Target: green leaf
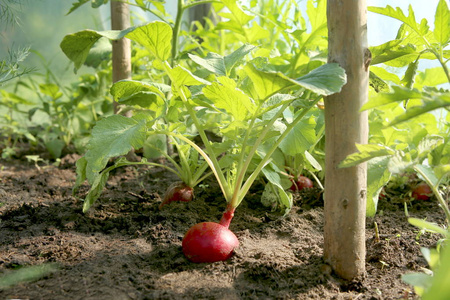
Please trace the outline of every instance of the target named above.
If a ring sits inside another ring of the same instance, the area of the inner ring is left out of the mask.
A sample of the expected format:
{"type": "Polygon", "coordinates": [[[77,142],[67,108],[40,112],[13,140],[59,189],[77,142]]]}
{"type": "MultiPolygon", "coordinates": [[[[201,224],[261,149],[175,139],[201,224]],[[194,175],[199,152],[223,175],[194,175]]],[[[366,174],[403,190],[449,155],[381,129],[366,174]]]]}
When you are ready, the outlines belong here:
{"type": "MultiPolygon", "coordinates": [[[[424,273],[408,273],[410,274],[405,274],[401,277],[404,282],[413,286],[423,292],[423,290],[428,289],[431,285],[432,280],[432,276],[429,275],[424,273]]],[[[419,292],[419,296],[420,294],[422,292],[419,292]]]]}
{"type": "Polygon", "coordinates": [[[260,26],[257,22],[253,22],[252,27],[248,28],[244,28],[245,36],[247,44],[248,43],[253,44],[260,40],[268,38],[270,34],[268,30],[260,26]]]}
{"type": "Polygon", "coordinates": [[[309,21],[311,24],[312,28],[317,28],[323,24],[327,22],[326,15],[326,2],[328,2],[324,0],[320,0],[318,1],[308,1],[307,4],[307,9],[306,9],[309,21]],[[314,6],[314,3],[317,3],[317,6],[314,6]]]}
{"type": "Polygon", "coordinates": [[[434,167],[433,171],[437,178],[438,178],[438,182],[440,182],[448,176],[450,175],[450,164],[446,164],[448,165],[439,165],[435,167],[434,167]]]}
{"type": "Polygon", "coordinates": [[[322,171],[322,167],[318,161],[307,151],[304,152],[306,160],[310,163],[312,167],[319,171],[322,171]]]}
{"type": "Polygon", "coordinates": [[[434,276],[431,282],[431,286],[427,289],[423,295],[423,300],[446,300],[450,298],[450,247],[445,247],[442,251],[444,252],[441,254],[440,263],[440,267],[434,272],[434,276]]]}
{"type": "Polygon", "coordinates": [[[48,276],[52,273],[58,270],[59,266],[55,263],[43,263],[45,264],[24,267],[15,270],[7,271],[2,272],[2,276],[0,278],[0,290],[3,290],[25,282],[29,282],[38,280],[46,276],[48,276]]]}
{"type": "Polygon", "coordinates": [[[78,2],[76,2],[72,3],[72,6],[69,11],[66,15],[68,15],[77,9],[84,4],[90,1],[91,0],[78,0],[78,2]]]}
{"type": "Polygon", "coordinates": [[[411,48],[409,44],[408,46],[400,48],[401,49],[391,50],[386,52],[381,55],[374,57],[372,64],[374,65],[378,64],[383,63],[389,66],[396,67],[404,67],[417,60],[417,58],[422,54],[411,48]]]}
{"type": "Polygon", "coordinates": [[[413,86],[417,72],[419,64],[419,58],[413,62],[409,64],[404,76],[401,81],[406,88],[411,89],[413,86]]]}
{"type": "Polygon", "coordinates": [[[246,44],[242,46],[235,51],[228,55],[224,57],[224,62],[227,73],[228,74],[230,74],[231,70],[249,53],[257,47],[255,46],[246,44]]]}
{"type": "Polygon", "coordinates": [[[438,95],[431,95],[423,93],[422,96],[423,104],[420,106],[416,106],[408,107],[405,113],[395,118],[388,126],[393,126],[405,121],[409,120],[423,114],[436,110],[440,108],[450,107],[450,93],[438,95]]]}
{"type": "Polygon", "coordinates": [[[401,67],[406,65],[411,62],[417,59],[420,54],[417,50],[417,47],[411,44],[401,44],[405,41],[402,39],[396,39],[385,43],[378,46],[369,47],[373,57],[372,60],[371,65],[374,65],[382,63],[389,63],[389,65],[397,67],[401,67]],[[394,63],[391,61],[395,61],[394,63]]]}
{"type": "Polygon", "coordinates": [[[210,85],[203,88],[203,92],[206,97],[213,102],[216,107],[220,109],[223,109],[233,116],[237,120],[244,120],[248,117],[253,113],[255,109],[254,105],[249,97],[244,93],[236,87],[236,83],[232,79],[225,77],[219,77],[218,80],[220,82],[215,82],[210,85]]]}
{"type": "Polygon", "coordinates": [[[367,197],[366,214],[368,217],[372,217],[376,214],[378,201],[380,193],[382,189],[389,181],[391,177],[391,174],[388,169],[389,156],[384,156],[382,157],[376,157],[372,159],[367,162],[367,197]]]}
{"type": "Polygon", "coordinates": [[[113,84],[109,92],[117,99],[125,98],[138,92],[146,91],[154,93],[161,97],[164,97],[164,95],[158,88],[154,86],[141,81],[129,80],[122,80],[113,84]]]}
{"type": "Polygon", "coordinates": [[[171,55],[171,44],[173,32],[171,26],[164,22],[160,21],[155,21],[135,28],[125,35],[126,37],[142,45],[151,53],[157,58],[163,61],[167,60],[171,55]]]}
{"type": "Polygon", "coordinates": [[[88,55],[84,63],[87,67],[88,66],[95,68],[99,67],[99,66],[102,62],[106,60],[107,61],[111,59],[112,47],[111,43],[108,38],[101,37],[97,42],[90,50],[88,55]]]}
{"type": "Polygon", "coordinates": [[[408,218],[408,222],[412,225],[422,229],[425,229],[430,232],[440,234],[446,237],[450,236],[450,232],[441,227],[434,223],[429,222],[421,219],[413,218],[408,218]]]}
{"type": "Polygon", "coordinates": [[[98,199],[102,192],[104,188],[109,177],[109,169],[104,171],[99,174],[95,174],[95,176],[91,179],[92,181],[89,191],[84,200],[83,208],[83,212],[87,212],[96,200],[98,199]]]}
{"type": "Polygon", "coordinates": [[[408,89],[403,87],[397,86],[393,86],[392,89],[393,91],[390,93],[379,93],[369,101],[362,106],[361,111],[362,111],[377,107],[396,102],[400,102],[405,100],[416,99],[420,99],[424,96],[419,90],[415,89],[408,89]]]}
{"type": "MultiPolygon", "coordinates": [[[[384,68],[379,67],[375,66],[371,66],[370,68],[370,72],[372,75],[372,73],[376,76],[380,78],[384,81],[388,81],[392,82],[396,84],[400,84],[400,80],[398,76],[395,74],[389,72],[384,68]]],[[[382,91],[385,92],[385,91],[383,87],[382,91]]]]}
{"type": "Polygon", "coordinates": [[[76,174],[77,174],[75,183],[72,191],[72,195],[74,196],[78,190],[78,189],[83,183],[86,179],[86,171],[87,161],[85,157],[86,156],[83,156],[76,161],[76,174]]]}
{"type": "Polygon", "coordinates": [[[130,28],[123,31],[103,31],[85,30],[81,31],[71,34],[65,36],[62,41],[60,45],[61,48],[64,53],[70,60],[74,62],[75,69],[79,69],[85,61],[88,55],[90,50],[93,46],[101,37],[105,37],[109,39],[115,40],[119,39],[123,37],[131,30],[134,28],[130,28]]]}
{"type": "Polygon", "coordinates": [[[267,99],[273,95],[280,92],[285,88],[293,86],[294,82],[281,73],[279,72],[267,72],[256,69],[252,64],[247,64],[245,67],[245,72],[249,77],[253,84],[254,89],[258,101],[263,101],[267,99]]]}
{"type": "MultiPolygon", "coordinates": [[[[104,4],[108,3],[109,0],[91,0],[91,4],[92,8],[97,8],[104,4]]],[[[113,1],[115,0],[111,0],[113,1]]]]}
{"type": "Polygon", "coordinates": [[[449,83],[446,77],[445,72],[442,67],[436,67],[434,68],[428,68],[426,69],[422,72],[418,72],[414,85],[414,88],[420,90],[425,86],[437,86],[445,83],[449,83]]]}
{"type": "Polygon", "coordinates": [[[103,37],[113,40],[117,40],[121,38],[126,37],[142,45],[157,58],[163,61],[168,59],[171,54],[171,50],[172,28],[166,23],[158,21],[154,21],[145,25],[130,28],[120,31],[116,30],[106,31],[85,30],[77,32],[73,34],[66,35],[61,42],[60,47],[65,54],[75,65],[75,69],[79,69],[84,62],[85,62],[90,50],[99,39],[103,37]]]}
{"type": "Polygon", "coordinates": [[[0,94],[2,99],[2,102],[12,104],[18,104],[31,105],[35,105],[35,103],[19,96],[16,94],[7,92],[6,90],[0,90],[0,94]]]}
{"type": "Polygon", "coordinates": [[[441,45],[447,45],[450,39],[450,12],[446,0],[440,0],[437,7],[435,15],[434,31],[434,35],[436,39],[441,45]]]}
{"type": "Polygon", "coordinates": [[[423,256],[427,262],[430,268],[434,271],[439,264],[439,253],[437,249],[432,249],[424,247],[421,247],[420,249],[422,253],[423,256]]]}
{"type": "Polygon", "coordinates": [[[65,146],[65,142],[59,139],[52,139],[50,140],[45,142],[46,149],[48,150],[50,155],[54,158],[60,158],[61,156],[62,151],[65,146]]]}
{"type": "Polygon", "coordinates": [[[280,171],[274,164],[270,164],[263,168],[262,172],[266,178],[269,182],[264,191],[265,194],[271,194],[276,197],[281,204],[286,208],[286,213],[292,208],[293,202],[293,197],[291,193],[287,193],[284,189],[282,185],[282,180],[280,176],[280,171]],[[272,193],[267,193],[268,191],[272,191],[272,193]]]}
{"type": "Polygon", "coordinates": [[[170,74],[170,77],[176,85],[181,86],[187,86],[204,85],[208,85],[211,83],[195,75],[190,71],[181,66],[177,66],[174,68],[169,70],[170,74]]]}
{"type": "Polygon", "coordinates": [[[211,72],[219,76],[228,76],[237,63],[241,60],[256,47],[252,45],[243,45],[238,49],[230,54],[224,57],[220,55],[210,51],[204,59],[196,55],[188,54],[188,55],[192,60],[206,69],[211,72]]]}
{"type": "Polygon", "coordinates": [[[130,165],[143,165],[147,164],[147,160],[144,158],[139,162],[131,162],[127,160],[123,157],[122,157],[115,161],[114,165],[111,166],[105,169],[100,173],[94,173],[91,182],[91,186],[89,191],[84,201],[83,212],[86,212],[100,196],[104,188],[109,177],[110,172],[115,169],[123,166],[130,165]]]}
{"type": "Polygon", "coordinates": [[[93,174],[101,172],[104,168],[110,158],[127,154],[132,148],[137,149],[142,147],[146,138],[146,123],[145,119],[141,120],[137,120],[118,115],[114,115],[99,121],[93,129],[91,139],[87,146],[88,150],[85,155],[87,162],[87,177],[89,182],[92,183],[93,178],[93,174]]]}
{"type": "Polygon", "coordinates": [[[407,156],[401,151],[396,151],[389,161],[388,166],[390,172],[394,174],[400,174],[404,172],[408,169],[414,166],[415,162],[411,160],[409,156],[407,156]]]}
{"type": "Polygon", "coordinates": [[[229,9],[230,13],[220,13],[218,14],[222,16],[230,19],[234,21],[241,26],[241,27],[245,25],[255,17],[251,16],[244,12],[242,8],[237,1],[233,0],[221,0],[224,5],[229,9]]]}
{"type": "Polygon", "coordinates": [[[429,28],[427,24],[422,21],[420,25],[416,23],[414,11],[410,3],[408,10],[408,16],[405,16],[401,8],[397,7],[396,10],[389,5],[385,7],[387,8],[369,6],[368,9],[369,11],[387,16],[398,20],[404,23],[414,30],[417,34],[423,37],[427,34],[429,28]]]}
{"type": "Polygon", "coordinates": [[[40,84],[39,86],[39,90],[44,94],[51,97],[54,101],[55,100],[61,97],[63,94],[60,90],[58,85],[51,83],[47,83],[49,84],[40,84]]]}
{"type": "Polygon", "coordinates": [[[296,124],[293,128],[282,141],[279,146],[285,155],[289,155],[294,156],[299,153],[303,153],[311,147],[316,141],[315,122],[310,122],[313,120],[303,120],[296,124]]]}
{"type": "Polygon", "coordinates": [[[342,87],[346,82],[346,75],[344,70],[338,64],[332,63],[320,66],[307,74],[295,80],[289,78],[280,72],[267,72],[256,69],[253,65],[249,64],[245,67],[246,72],[253,83],[255,92],[259,100],[264,100],[273,95],[280,92],[284,89],[294,86],[299,86],[309,90],[319,95],[330,95],[340,91],[342,87]]]}
{"type": "Polygon", "coordinates": [[[413,167],[416,163],[416,161],[412,161],[410,156],[408,152],[406,155],[401,151],[396,151],[389,161],[388,166],[390,172],[394,174],[399,174],[403,173],[408,169],[413,167]]]}
{"type": "Polygon", "coordinates": [[[431,136],[427,136],[420,141],[417,148],[420,160],[427,158],[429,153],[440,145],[444,143],[444,139],[442,136],[434,135],[429,135],[431,136]]]}
{"type": "Polygon", "coordinates": [[[336,93],[340,92],[343,85],[347,82],[347,78],[344,70],[338,64],[334,63],[328,63],[317,68],[310,72],[306,75],[299,78],[295,80],[296,84],[297,84],[319,95],[327,96],[336,93]]]}
{"type": "Polygon", "coordinates": [[[159,103],[159,104],[163,103],[163,99],[164,95],[159,89],[154,86],[145,83],[140,81],[126,80],[122,80],[114,83],[110,90],[111,95],[115,98],[115,100],[121,103],[129,105],[138,105],[145,108],[149,108],[152,104],[159,103]]]}
{"type": "Polygon", "coordinates": [[[395,151],[383,145],[365,144],[366,145],[360,144],[356,144],[358,151],[347,156],[338,166],[340,168],[352,167],[360,164],[361,163],[365,162],[377,157],[388,156],[394,155],[395,151]]]}
{"type": "Polygon", "coordinates": [[[425,165],[421,164],[418,164],[413,167],[417,170],[420,171],[421,174],[425,174],[423,175],[426,176],[427,181],[432,182],[430,183],[434,186],[436,186],[439,184],[439,180],[438,179],[434,173],[430,166],[425,165]]]}
{"type": "Polygon", "coordinates": [[[190,54],[187,55],[195,62],[209,71],[217,75],[218,76],[226,76],[227,74],[226,68],[225,66],[224,57],[220,55],[213,52],[209,52],[205,58],[202,58],[196,55],[190,54]]]}

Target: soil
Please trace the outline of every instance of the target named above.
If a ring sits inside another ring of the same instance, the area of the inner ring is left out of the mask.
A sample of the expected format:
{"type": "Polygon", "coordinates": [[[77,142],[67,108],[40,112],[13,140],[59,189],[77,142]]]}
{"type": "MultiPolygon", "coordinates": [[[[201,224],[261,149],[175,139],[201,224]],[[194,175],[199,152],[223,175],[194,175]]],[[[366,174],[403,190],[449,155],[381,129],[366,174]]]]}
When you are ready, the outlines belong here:
{"type": "MultiPolygon", "coordinates": [[[[77,155],[66,155],[58,166],[42,164],[37,165],[22,160],[0,161],[0,279],[33,266],[48,266],[26,281],[17,279],[11,287],[0,289],[0,299],[418,299],[412,287],[402,282],[402,274],[419,271],[427,265],[420,252],[420,247],[435,247],[438,237],[429,233],[419,234],[416,228],[408,224],[402,203],[393,203],[386,199],[380,202],[377,216],[367,219],[366,236],[367,252],[365,277],[351,282],[340,280],[323,261],[323,199],[319,189],[311,189],[294,194],[294,208],[285,216],[278,210],[265,207],[260,202],[261,186],[256,185],[238,208],[230,228],[238,237],[241,245],[229,261],[206,264],[189,263],[181,251],[182,238],[190,226],[202,221],[218,221],[226,205],[212,177],[195,189],[195,199],[187,203],[171,203],[158,210],[165,189],[177,179],[163,169],[126,167],[113,172],[100,198],[89,212],[82,213],[82,199],[89,187],[84,185],[76,196],[71,195],[76,176],[74,167],[77,155]],[[379,240],[375,234],[375,221],[378,226],[379,240]]],[[[434,200],[408,203],[409,215],[442,224],[444,219],[434,200]]]]}

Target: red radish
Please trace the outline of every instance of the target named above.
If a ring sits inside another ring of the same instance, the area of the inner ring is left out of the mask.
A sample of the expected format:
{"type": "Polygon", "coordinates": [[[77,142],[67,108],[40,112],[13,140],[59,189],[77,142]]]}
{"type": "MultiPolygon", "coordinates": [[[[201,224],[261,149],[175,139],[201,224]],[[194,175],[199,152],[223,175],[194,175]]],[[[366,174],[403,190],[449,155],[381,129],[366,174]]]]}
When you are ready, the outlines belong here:
{"type": "Polygon", "coordinates": [[[417,200],[429,200],[431,195],[433,194],[432,190],[428,184],[424,182],[421,183],[420,183],[413,189],[412,193],[412,197],[417,200]]]}
{"type": "Polygon", "coordinates": [[[234,251],[239,245],[239,241],[233,232],[228,229],[230,222],[234,215],[234,208],[228,208],[226,212],[224,213],[220,223],[210,222],[204,222],[196,224],[189,229],[183,238],[182,245],[183,252],[190,261],[197,263],[207,263],[227,260],[231,257],[234,251]]]}
{"type": "Polygon", "coordinates": [[[163,202],[159,205],[159,209],[162,209],[163,206],[171,202],[178,201],[184,202],[188,202],[192,200],[194,196],[194,193],[193,188],[187,185],[183,182],[173,182],[166,191],[164,197],[163,202]]]}
{"type": "Polygon", "coordinates": [[[313,182],[308,178],[304,176],[300,176],[296,179],[298,180],[293,179],[291,180],[293,184],[292,185],[290,188],[292,191],[300,191],[305,188],[312,188],[313,186],[313,182]]]}

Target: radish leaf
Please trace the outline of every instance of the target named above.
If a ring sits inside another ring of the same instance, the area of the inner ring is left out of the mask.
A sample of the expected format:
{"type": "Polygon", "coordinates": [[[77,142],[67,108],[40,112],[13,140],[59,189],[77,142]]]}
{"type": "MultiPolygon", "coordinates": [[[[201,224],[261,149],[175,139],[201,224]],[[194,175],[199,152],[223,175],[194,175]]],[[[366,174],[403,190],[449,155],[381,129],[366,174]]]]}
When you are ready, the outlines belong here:
{"type": "Polygon", "coordinates": [[[87,177],[89,182],[92,183],[93,178],[93,174],[97,173],[103,170],[110,158],[126,154],[133,148],[138,149],[142,147],[146,138],[146,120],[135,120],[138,118],[129,118],[118,115],[113,115],[98,122],[96,126],[93,128],[92,137],[88,145],[88,150],[85,155],[87,162],[87,177]]]}

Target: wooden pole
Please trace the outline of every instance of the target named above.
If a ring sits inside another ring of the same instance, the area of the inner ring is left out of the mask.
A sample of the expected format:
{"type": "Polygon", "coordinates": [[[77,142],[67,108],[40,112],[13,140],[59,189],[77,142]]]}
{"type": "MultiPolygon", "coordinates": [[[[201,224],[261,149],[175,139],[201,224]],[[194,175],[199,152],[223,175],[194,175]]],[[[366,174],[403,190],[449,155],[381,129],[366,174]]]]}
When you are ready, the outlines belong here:
{"type": "Polygon", "coordinates": [[[352,280],[364,275],[365,271],[365,225],[367,170],[365,164],[350,168],[337,168],[338,164],[348,155],[357,151],[354,143],[367,143],[368,135],[368,121],[366,112],[360,112],[361,107],[368,99],[368,67],[370,63],[370,52],[367,48],[367,9],[365,0],[328,0],[327,7],[329,45],[328,61],[337,63],[346,70],[348,82],[339,93],[325,98],[325,106],[326,141],[325,150],[326,155],[325,164],[325,198],[324,257],[336,274],[345,279],[352,280]]]}
{"type": "MultiPolygon", "coordinates": [[[[123,39],[112,41],[112,71],[113,83],[125,79],[131,79],[131,44],[130,40],[126,38],[121,38],[123,39]]],[[[118,1],[114,1],[112,0],[110,4],[111,14],[111,26],[112,30],[123,30],[130,27],[130,15],[129,8],[128,4],[118,1]]],[[[117,102],[114,102],[114,111],[117,112],[117,102]]]]}

